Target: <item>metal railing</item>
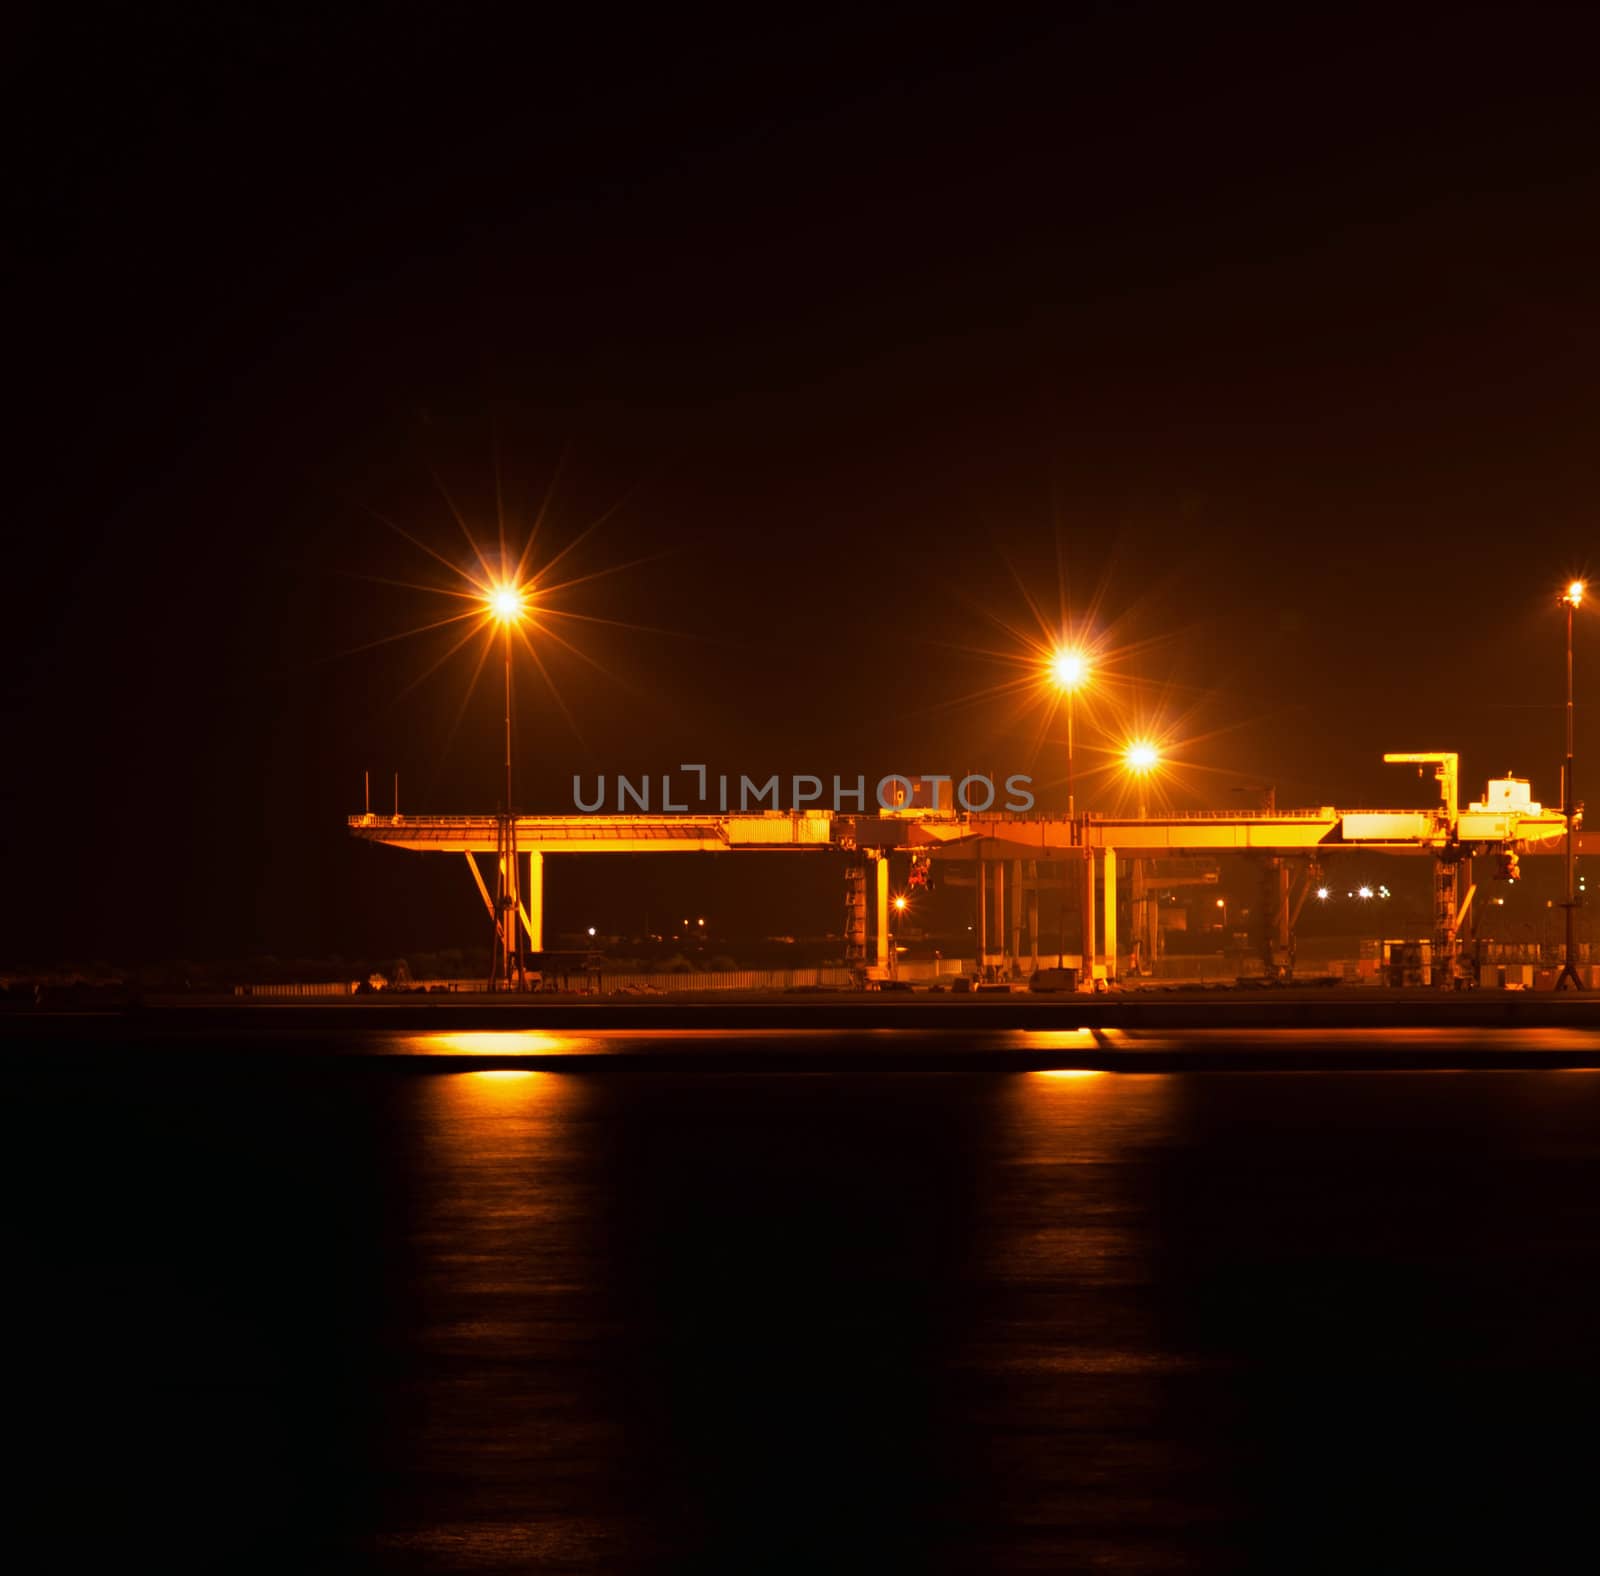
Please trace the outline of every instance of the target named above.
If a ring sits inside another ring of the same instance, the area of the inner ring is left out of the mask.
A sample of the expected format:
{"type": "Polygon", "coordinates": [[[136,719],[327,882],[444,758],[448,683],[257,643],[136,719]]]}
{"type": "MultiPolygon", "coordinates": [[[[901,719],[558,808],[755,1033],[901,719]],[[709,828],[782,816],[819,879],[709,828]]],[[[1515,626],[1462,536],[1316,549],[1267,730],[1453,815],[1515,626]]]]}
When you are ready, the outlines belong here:
{"type": "MultiPolygon", "coordinates": [[[[1286,809],[1271,811],[1201,810],[1167,811],[1141,818],[1135,815],[1109,815],[1090,813],[1086,818],[1094,822],[1113,821],[1125,822],[1146,819],[1153,821],[1196,821],[1265,822],[1319,820],[1334,819],[1345,813],[1333,807],[1310,809],[1286,809]]],[[[1415,813],[1411,812],[1370,812],[1375,813],[1415,813]]]]}
{"type": "MultiPolygon", "coordinates": [[[[1007,811],[963,812],[926,811],[926,819],[962,823],[1001,821],[1021,823],[1070,825],[1082,819],[1094,823],[1146,820],[1157,822],[1231,822],[1263,823],[1319,821],[1350,815],[1435,816],[1442,813],[1438,807],[1367,808],[1343,809],[1329,807],[1268,810],[1195,810],[1165,811],[1145,817],[1088,812],[1077,817],[1007,811]]],[[[782,822],[827,818],[844,820],[863,818],[851,811],[745,811],[611,815],[592,814],[578,811],[567,814],[517,812],[517,822],[536,822],[553,831],[556,824],[597,829],[611,826],[638,834],[648,828],[660,828],[664,835],[677,835],[681,828],[697,828],[709,835],[719,835],[723,822],[760,817],[782,822]]],[[[348,815],[347,824],[353,829],[393,826],[426,828],[494,827],[500,818],[495,815],[366,815],[348,815]]],[[[897,812],[882,819],[918,819],[918,815],[897,812]]]]}
{"type": "MultiPolygon", "coordinates": [[[[551,816],[519,814],[513,818],[520,823],[530,822],[541,823],[540,829],[549,832],[570,828],[571,835],[594,836],[608,830],[622,831],[634,836],[656,833],[663,836],[676,836],[688,829],[709,837],[719,835],[719,817],[678,819],[661,816],[617,817],[585,816],[551,816]]],[[[354,829],[380,829],[388,827],[453,830],[468,828],[494,829],[500,817],[478,815],[444,816],[411,815],[389,816],[347,816],[347,824],[354,829]]]]}

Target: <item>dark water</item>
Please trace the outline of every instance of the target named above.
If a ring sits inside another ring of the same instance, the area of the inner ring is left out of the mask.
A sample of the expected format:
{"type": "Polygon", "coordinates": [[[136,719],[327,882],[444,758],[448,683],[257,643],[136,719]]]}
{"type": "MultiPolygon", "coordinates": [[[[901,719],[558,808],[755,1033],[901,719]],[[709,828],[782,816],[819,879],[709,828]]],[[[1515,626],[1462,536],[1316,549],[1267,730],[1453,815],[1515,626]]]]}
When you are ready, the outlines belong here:
{"type": "Polygon", "coordinates": [[[1600,1076],[1578,1073],[693,1073],[681,1069],[465,1072],[299,1045],[279,1061],[234,1062],[229,1047],[63,1057],[11,1045],[5,1106],[9,1505],[0,1542],[25,1569],[159,1550],[167,1567],[505,1571],[853,1569],[955,1571],[1553,1568],[1588,1543],[1600,1391],[1600,1076]]]}

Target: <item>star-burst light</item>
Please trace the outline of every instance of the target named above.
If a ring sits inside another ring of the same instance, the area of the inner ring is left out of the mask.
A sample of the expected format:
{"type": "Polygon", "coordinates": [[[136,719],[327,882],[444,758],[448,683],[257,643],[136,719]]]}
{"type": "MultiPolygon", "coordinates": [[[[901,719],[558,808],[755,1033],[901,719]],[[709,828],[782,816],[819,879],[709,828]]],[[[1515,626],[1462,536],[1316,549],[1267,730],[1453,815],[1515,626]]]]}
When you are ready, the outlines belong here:
{"type": "Polygon", "coordinates": [[[503,624],[511,624],[520,621],[525,616],[527,592],[520,586],[509,584],[499,584],[492,588],[485,599],[489,611],[497,621],[503,624]]]}
{"type": "Polygon", "coordinates": [[[359,651],[449,629],[456,636],[392,698],[396,704],[460,655],[475,660],[444,743],[447,750],[476,690],[491,651],[501,639],[531,662],[576,736],[578,728],[545,659],[554,647],[602,672],[615,683],[619,680],[576,642],[577,625],[599,625],[625,629],[644,629],[623,620],[597,616],[563,604],[580,588],[649,560],[636,559],[580,573],[569,572],[573,553],[615,510],[593,520],[557,550],[541,557],[554,490],[553,483],[526,529],[520,548],[512,546],[497,473],[493,524],[498,547],[488,547],[435,475],[435,485],[469,552],[460,562],[387,516],[370,510],[374,517],[445,572],[429,580],[370,575],[356,576],[443,600],[439,615],[354,649],[359,651]]]}
{"type": "Polygon", "coordinates": [[[1066,692],[1075,691],[1082,685],[1088,675],[1088,662],[1082,651],[1071,648],[1061,648],[1054,653],[1050,665],[1050,676],[1057,689],[1066,692]]]}

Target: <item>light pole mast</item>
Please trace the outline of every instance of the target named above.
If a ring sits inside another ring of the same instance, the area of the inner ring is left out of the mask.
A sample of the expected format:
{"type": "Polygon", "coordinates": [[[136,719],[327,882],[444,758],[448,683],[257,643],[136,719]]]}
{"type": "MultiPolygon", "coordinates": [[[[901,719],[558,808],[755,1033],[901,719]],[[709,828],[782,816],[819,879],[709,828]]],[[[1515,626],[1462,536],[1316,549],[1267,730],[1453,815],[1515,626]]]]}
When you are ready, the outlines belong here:
{"type": "Polygon", "coordinates": [[[1067,769],[1068,813],[1069,821],[1075,819],[1074,768],[1074,731],[1075,689],[1069,688],[1066,695],[1067,723],[1067,769]]]}
{"type": "Polygon", "coordinates": [[[518,938],[519,905],[516,823],[512,800],[512,629],[525,615],[524,591],[518,586],[506,584],[491,589],[486,598],[489,614],[502,625],[504,649],[504,794],[497,822],[497,875],[494,908],[494,954],[490,962],[489,989],[513,990],[525,984],[518,938]]]}
{"type": "Polygon", "coordinates": [[[1578,990],[1584,989],[1576,967],[1576,938],[1575,839],[1573,651],[1573,614],[1582,602],[1586,588],[1582,580],[1573,580],[1559,600],[1565,609],[1566,638],[1565,653],[1565,756],[1563,776],[1563,811],[1565,823],[1565,913],[1563,966],[1556,985],[1558,991],[1569,986],[1578,990]]]}
{"type": "MultiPolygon", "coordinates": [[[[1075,698],[1077,690],[1089,676],[1089,662],[1082,650],[1064,647],[1056,651],[1050,662],[1049,679],[1065,699],[1067,724],[1067,785],[1069,826],[1075,825],[1074,757],[1075,731],[1075,698]]],[[[1063,881],[1058,938],[1058,968],[1064,967],[1067,897],[1073,861],[1064,857],[1062,864],[1063,881]]]]}
{"type": "Polygon", "coordinates": [[[1141,740],[1130,743],[1125,750],[1123,760],[1124,767],[1134,778],[1137,786],[1138,804],[1138,817],[1142,820],[1148,819],[1148,784],[1151,773],[1160,765],[1161,759],[1159,748],[1153,743],[1141,740]]]}
{"type": "MultiPolygon", "coordinates": [[[[1130,860],[1135,938],[1135,973],[1154,973],[1159,948],[1159,916],[1152,906],[1145,858],[1136,856],[1130,860]]],[[[1141,821],[1148,819],[1148,791],[1150,775],[1159,767],[1161,759],[1158,747],[1146,739],[1128,744],[1124,756],[1124,767],[1136,780],[1138,799],[1138,816],[1141,821]]]]}
{"type": "Polygon", "coordinates": [[[512,798],[512,752],[511,748],[512,684],[511,624],[507,622],[504,627],[505,775],[503,854],[501,865],[504,989],[520,988],[522,983],[521,950],[519,934],[518,856],[515,815],[512,798]]]}
{"type": "Polygon", "coordinates": [[[504,758],[505,784],[504,805],[506,814],[512,814],[512,783],[511,708],[512,664],[511,629],[508,622],[503,631],[504,645],[504,727],[505,747],[504,758]]]}

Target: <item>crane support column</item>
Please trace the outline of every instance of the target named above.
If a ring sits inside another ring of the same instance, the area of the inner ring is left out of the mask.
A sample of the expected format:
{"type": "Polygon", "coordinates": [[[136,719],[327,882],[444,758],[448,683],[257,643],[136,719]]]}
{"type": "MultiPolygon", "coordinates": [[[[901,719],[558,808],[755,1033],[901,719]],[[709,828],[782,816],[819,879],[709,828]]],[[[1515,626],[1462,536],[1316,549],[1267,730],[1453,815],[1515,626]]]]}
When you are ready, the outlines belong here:
{"type": "Polygon", "coordinates": [[[1097,958],[1097,931],[1095,905],[1096,887],[1094,853],[1085,842],[1077,862],[1080,868],[1081,926],[1080,988],[1086,991],[1093,991],[1097,958]]]}
{"type": "Polygon", "coordinates": [[[890,956],[890,925],[889,860],[880,853],[874,853],[873,858],[875,897],[875,963],[880,971],[887,972],[890,956]]]}
{"type": "Polygon", "coordinates": [[[515,816],[503,813],[497,818],[496,889],[493,905],[494,943],[487,989],[521,990],[526,984],[518,933],[518,892],[519,862],[517,854],[517,833],[515,816]]]}
{"type": "Polygon", "coordinates": [[[523,889],[522,921],[528,940],[528,950],[538,953],[543,951],[543,854],[539,849],[529,850],[526,884],[523,889]]]}
{"type": "Polygon", "coordinates": [[[1028,935],[1031,966],[1030,972],[1037,972],[1039,965],[1039,918],[1038,861],[1030,860],[1027,867],[1026,926],[1028,935]]]}
{"type": "Polygon", "coordinates": [[[1117,856],[1115,848],[1107,846],[1103,854],[1103,880],[1104,888],[1103,953],[1105,977],[1109,985],[1117,979],[1118,954],[1117,915],[1117,856]]]}
{"type": "Polygon", "coordinates": [[[994,863],[993,880],[993,913],[996,947],[1000,960],[1000,972],[1004,975],[1007,961],[1008,943],[1006,924],[1006,861],[999,860],[994,863]]]}
{"type": "Polygon", "coordinates": [[[1014,972],[1020,962],[1022,951],[1022,917],[1024,893],[1023,861],[1015,858],[1011,863],[1009,886],[1009,922],[1008,926],[1009,950],[1014,972]]]}
{"type": "Polygon", "coordinates": [[[1291,904],[1292,872],[1289,863],[1281,857],[1271,856],[1262,861],[1257,909],[1257,944],[1265,978],[1270,982],[1286,982],[1292,978],[1294,959],[1294,924],[1296,913],[1291,904]]]}
{"type": "Polygon", "coordinates": [[[976,950],[975,969],[981,978],[986,963],[987,947],[987,909],[988,891],[987,866],[980,849],[975,865],[976,921],[975,934],[976,950]]]}
{"type": "Polygon", "coordinates": [[[1135,858],[1130,860],[1130,920],[1133,933],[1131,950],[1132,970],[1135,974],[1154,975],[1158,946],[1156,933],[1159,917],[1149,878],[1149,866],[1147,860],[1135,858]]]}
{"type": "Polygon", "coordinates": [[[1455,860],[1442,857],[1434,861],[1434,922],[1432,970],[1432,984],[1441,989],[1453,989],[1457,981],[1459,866],[1455,860]]]}
{"type": "Polygon", "coordinates": [[[867,962],[866,867],[853,858],[845,871],[845,916],[844,920],[845,962],[857,984],[865,983],[867,962]]]}

